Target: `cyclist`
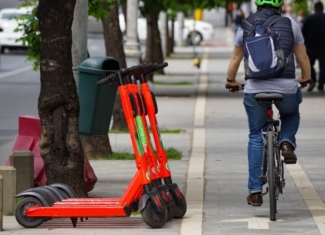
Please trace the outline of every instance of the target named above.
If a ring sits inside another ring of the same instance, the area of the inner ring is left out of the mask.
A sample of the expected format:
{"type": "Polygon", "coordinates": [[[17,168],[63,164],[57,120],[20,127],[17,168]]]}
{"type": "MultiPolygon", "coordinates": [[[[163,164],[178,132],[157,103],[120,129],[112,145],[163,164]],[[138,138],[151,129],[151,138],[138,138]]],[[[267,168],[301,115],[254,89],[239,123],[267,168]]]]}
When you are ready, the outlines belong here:
{"type": "MultiPolygon", "coordinates": [[[[263,202],[262,195],[262,189],[263,183],[260,178],[263,149],[263,140],[261,130],[265,130],[267,123],[267,117],[266,106],[258,104],[255,98],[255,93],[268,92],[283,93],[283,100],[276,106],[280,113],[281,123],[281,130],[279,144],[283,156],[285,160],[295,163],[297,158],[294,152],[296,145],[296,141],[295,136],[298,130],[300,118],[299,111],[299,105],[302,101],[302,96],[299,82],[305,82],[311,79],[311,70],[309,60],[304,43],[304,39],[298,24],[293,20],[286,17],[282,17],[273,24],[272,28],[275,32],[280,34],[280,38],[279,43],[284,52],[285,56],[289,57],[289,62],[278,75],[269,79],[246,79],[244,90],[244,101],[243,101],[248,119],[249,133],[248,151],[249,173],[248,186],[249,194],[247,197],[248,204],[254,206],[261,206],[263,202]],[[292,51],[301,67],[302,76],[297,79],[295,77],[295,73],[294,56],[289,56],[292,51]]],[[[240,28],[236,33],[233,52],[228,68],[226,85],[237,86],[242,90],[242,85],[235,80],[240,63],[244,56],[243,39],[244,31],[240,28]]],[[[253,14],[246,19],[252,25],[258,20],[264,22],[272,16],[277,14],[280,15],[281,7],[284,0],[255,0],[257,7],[257,12],[253,14]]],[[[235,91],[230,90],[230,92],[239,92],[235,91]]]]}

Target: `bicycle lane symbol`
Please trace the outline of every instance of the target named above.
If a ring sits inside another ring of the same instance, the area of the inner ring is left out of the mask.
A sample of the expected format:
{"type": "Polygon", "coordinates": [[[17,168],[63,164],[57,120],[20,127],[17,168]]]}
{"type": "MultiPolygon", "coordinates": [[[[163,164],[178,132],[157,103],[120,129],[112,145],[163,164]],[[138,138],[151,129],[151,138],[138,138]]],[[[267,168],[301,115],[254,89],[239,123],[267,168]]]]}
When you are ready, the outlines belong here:
{"type": "MultiPolygon", "coordinates": [[[[247,222],[248,224],[248,229],[262,229],[266,230],[269,229],[269,222],[273,222],[268,219],[269,218],[262,218],[254,217],[250,218],[238,219],[226,220],[222,220],[218,222],[247,222]]],[[[278,220],[275,222],[280,222],[284,220],[278,220]]]]}

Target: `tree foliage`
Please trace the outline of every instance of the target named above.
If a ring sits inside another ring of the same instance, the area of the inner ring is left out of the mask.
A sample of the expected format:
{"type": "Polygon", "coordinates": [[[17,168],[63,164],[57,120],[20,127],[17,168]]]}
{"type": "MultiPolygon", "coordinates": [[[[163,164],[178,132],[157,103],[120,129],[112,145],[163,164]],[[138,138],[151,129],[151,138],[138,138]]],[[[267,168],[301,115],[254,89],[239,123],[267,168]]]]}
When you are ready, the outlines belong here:
{"type": "MultiPolygon", "coordinates": [[[[15,18],[18,22],[18,26],[15,30],[15,32],[23,32],[22,37],[16,40],[22,42],[24,46],[29,45],[27,50],[28,54],[27,61],[32,61],[34,65],[34,69],[35,71],[39,70],[40,60],[41,36],[39,30],[39,25],[38,20],[36,16],[36,7],[38,3],[38,0],[25,0],[18,8],[26,7],[30,7],[34,9],[26,15],[23,15],[15,18]]],[[[108,16],[110,10],[114,7],[113,0],[89,0],[88,5],[88,14],[94,17],[98,20],[103,19],[108,16]]],[[[119,0],[119,3],[126,0],[119,0]]]]}
{"type": "Polygon", "coordinates": [[[112,0],[89,0],[88,5],[88,13],[91,17],[92,16],[98,20],[99,20],[103,19],[108,16],[109,13],[113,8],[116,1],[112,0]]]}
{"type": "Polygon", "coordinates": [[[17,41],[21,41],[22,42],[24,46],[28,45],[28,49],[27,50],[28,54],[27,61],[33,61],[34,63],[34,70],[39,70],[40,60],[41,37],[40,34],[38,20],[36,17],[36,6],[38,2],[38,0],[26,0],[25,2],[20,5],[20,7],[31,7],[32,11],[25,15],[22,15],[18,17],[16,17],[17,23],[18,21],[18,27],[13,31],[18,32],[23,32],[23,34],[21,38],[17,39],[17,41]]]}

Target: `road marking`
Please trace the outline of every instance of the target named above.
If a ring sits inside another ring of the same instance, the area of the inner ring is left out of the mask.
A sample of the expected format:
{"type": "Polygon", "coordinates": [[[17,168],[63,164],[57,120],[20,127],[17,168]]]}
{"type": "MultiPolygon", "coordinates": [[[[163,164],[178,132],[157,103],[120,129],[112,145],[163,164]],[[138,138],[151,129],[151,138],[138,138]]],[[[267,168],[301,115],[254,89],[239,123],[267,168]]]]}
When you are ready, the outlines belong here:
{"type": "Polygon", "coordinates": [[[32,69],[32,66],[27,66],[25,67],[24,67],[8,72],[1,74],[0,75],[0,80],[2,80],[4,78],[18,74],[32,69]]]}
{"type": "Polygon", "coordinates": [[[201,62],[201,68],[200,70],[201,74],[198,89],[198,95],[196,99],[195,111],[194,116],[194,125],[197,126],[204,126],[205,122],[205,117],[206,97],[206,93],[208,85],[208,77],[207,73],[208,69],[208,59],[205,58],[207,53],[206,51],[207,49],[205,48],[204,54],[203,58],[201,62]]]}
{"type": "MultiPolygon", "coordinates": [[[[273,222],[266,218],[253,217],[251,218],[238,219],[228,220],[222,220],[219,222],[247,222],[248,224],[248,229],[255,229],[268,230],[269,228],[269,222],[273,222]]],[[[277,220],[277,222],[280,222],[284,220],[282,220],[277,220]]]]}
{"type": "Polygon", "coordinates": [[[185,216],[181,223],[180,235],[201,235],[202,233],[203,210],[204,190],[204,174],[205,152],[205,128],[204,130],[205,121],[206,94],[208,85],[208,79],[207,75],[208,65],[207,53],[208,49],[204,47],[204,54],[201,63],[201,67],[200,71],[202,75],[200,77],[198,91],[198,95],[196,99],[194,121],[194,126],[202,126],[202,128],[194,128],[193,135],[192,152],[189,161],[187,180],[186,199],[188,208],[185,216]]]}
{"type": "Polygon", "coordinates": [[[299,163],[297,163],[293,165],[285,165],[288,170],[294,181],[310,212],[319,230],[322,235],[325,235],[325,209],[324,204],[321,199],[317,193],[317,192],[307,176],[301,167],[299,163]]]}

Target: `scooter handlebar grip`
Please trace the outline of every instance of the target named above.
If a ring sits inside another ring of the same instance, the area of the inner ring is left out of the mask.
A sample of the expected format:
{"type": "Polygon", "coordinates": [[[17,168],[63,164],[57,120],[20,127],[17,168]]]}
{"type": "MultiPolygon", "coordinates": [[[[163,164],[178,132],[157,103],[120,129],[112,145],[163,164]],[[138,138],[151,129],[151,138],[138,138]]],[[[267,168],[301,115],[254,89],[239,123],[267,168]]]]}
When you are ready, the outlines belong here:
{"type": "Polygon", "coordinates": [[[153,72],[168,66],[168,63],[166,62],[164,62],[160,64],[153,64],[154,67],[151,68],[147,70],[144,74],[145,75],[149,74],[153,72]]]}
{"type": "Polygon", "coordinates": [[[138,64],[140,65],[132,66],[132,67],[120,70],[119,72],[121,76],[126,76],[138,71],[139,70],[143,69],[144,67],[144,65],[142,64],[138,64]]]}
{"type": "Polygon", "coordinates": [[[102,79],[97,82],[97,85],[103,85],[111,82],[116,80],[116,74],[110,74],[110,75],[102,79]]]}

